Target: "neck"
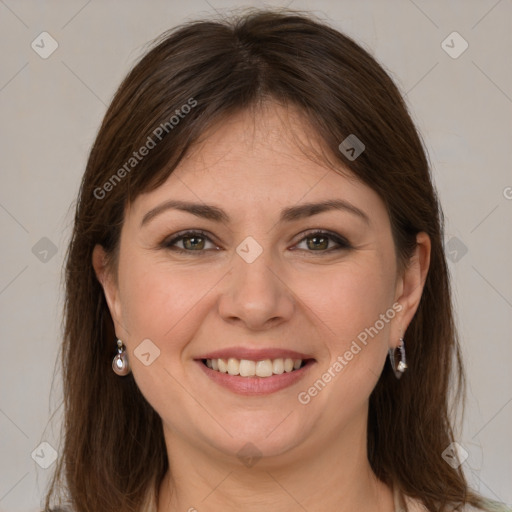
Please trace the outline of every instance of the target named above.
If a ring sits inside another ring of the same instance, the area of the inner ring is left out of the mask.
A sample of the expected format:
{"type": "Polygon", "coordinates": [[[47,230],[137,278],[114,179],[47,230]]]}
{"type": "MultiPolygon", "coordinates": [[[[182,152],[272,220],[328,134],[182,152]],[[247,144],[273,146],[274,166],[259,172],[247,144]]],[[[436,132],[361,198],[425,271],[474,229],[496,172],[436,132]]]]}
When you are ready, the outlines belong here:
{"type": "Polygon", "coordinates": [[[375,477],[367,458],[366,443],[366,414],[340,432],[333,432],[327,439],[323,437],[316,442],[309,442],[277,456],[260,458],[244,465],[239,458],[213,449],[204,449],[197,444],[164,428],[170,468],[160,486],[157,512],[197,511],[206,510],[210,512],[259,512],[267,507],[282,512],[295,512],[299,510],[330,512],[358,512],[371,511],[394,512],[392,490],[375,477]]]}

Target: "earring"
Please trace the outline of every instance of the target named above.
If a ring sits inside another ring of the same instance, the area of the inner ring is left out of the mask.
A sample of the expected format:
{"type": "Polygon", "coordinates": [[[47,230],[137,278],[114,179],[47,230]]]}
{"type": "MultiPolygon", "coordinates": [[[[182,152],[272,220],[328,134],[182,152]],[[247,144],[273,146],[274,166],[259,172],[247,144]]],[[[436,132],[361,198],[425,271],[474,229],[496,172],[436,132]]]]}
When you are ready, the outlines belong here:
{"type": "Polygon", "coordinates": [[[123,343],[119,338],[117,341],[117,347],[118,353],[113,359],[112,364],[112,368],[115,373],[120,376],[124,376],[131,372],[130,368],[127,354],[123,345],[123,343]]]}
{"type": "Polygon", "coordinates": [[[396,365],[395,354],[395,348],[389,349],[389,357],[393,371],[397,379],[401,379],[400,378],[407,368],[405,353],[405,347],[403,338],[401,336],[399,344],[397,348],[398,348],[400,352],[400,361],[396,365]]]}

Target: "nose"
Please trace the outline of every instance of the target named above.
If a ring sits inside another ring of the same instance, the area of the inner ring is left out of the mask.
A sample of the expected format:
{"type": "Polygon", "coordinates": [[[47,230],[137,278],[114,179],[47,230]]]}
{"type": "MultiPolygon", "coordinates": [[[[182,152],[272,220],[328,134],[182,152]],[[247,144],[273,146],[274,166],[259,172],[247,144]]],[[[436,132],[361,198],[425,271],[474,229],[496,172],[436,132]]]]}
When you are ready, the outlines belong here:
{"type": "Polygon", "coordinates": [[[288,285],[281,265],[271,253],[270,249],[264,249],[262,253],[253,261],[249,263],[237,254],[235,254],[232,268],[224,281],[224,288],[219,301],[219,313],[224,320],[231,323],[239,323],[251,330],[263,330],[271,326],[274,327],[288,320],[292,317],[295,307],[295,302],[292,290],[288,285]]]}

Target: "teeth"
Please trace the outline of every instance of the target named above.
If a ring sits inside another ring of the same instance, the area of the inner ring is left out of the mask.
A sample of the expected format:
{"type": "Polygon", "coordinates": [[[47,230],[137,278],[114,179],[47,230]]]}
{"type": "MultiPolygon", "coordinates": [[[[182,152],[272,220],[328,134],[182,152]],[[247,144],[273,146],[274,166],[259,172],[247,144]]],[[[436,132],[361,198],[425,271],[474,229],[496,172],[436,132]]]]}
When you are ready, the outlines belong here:
{"type": "Polygon", "coordinates": [[[256,364],[256,375],[260,377],[268,377],[272,375],[273,373],[273,365],[271,360],[267,359],[268,360],[258,361],[256,364]]]}
{"type": "Polygon", "coordinates": [[[250,377],[254,376],[261,377],[268,377],[294,371],[300,368],[303,362],[301,359],[279,358],[272,360],[268,359],[259,361],[245,360],[246,359],[239,360],[235,358],[226,359],[206,359],[206,363],[207,367],[216,371],[223,373],[227,373],[234,376],[239,375],[243,377],[250,377]]]}
{"type": "Polygon", "coordinates": [[[227,364],[227,370],[228,374],[233,375],[239,375],[239,371],[240,361],[233,358],[229,358],[227,364]]]}
{"type": "MultiPolygon", "coordinates": [[[[281,358],[279,358],[274,360],[272,366],[272,370],[274,374],[280,374],[284,373],[284,360],[281,358]]],[[[299,363],[300,365],[300,359],[299,361],[298,359],[299,363]]]]}
{"type": "MultiPolygon", "coordinates": [[[[219,359],[217,360],[218,364],[218,371],[222,373],[227,373],[227,361],[226,361],[222,359],[219,359]]],[[[212,366],[213,368],[213,363],[212,366]]]]}
{"type": "Polygon", "coordinates": [[[241,376],[246,377],[251,376],[255,376],[256,374],[256,364],[254,361],[246,360],[241,360],[240,363],[239,368],[239,372],[241,376]]]}

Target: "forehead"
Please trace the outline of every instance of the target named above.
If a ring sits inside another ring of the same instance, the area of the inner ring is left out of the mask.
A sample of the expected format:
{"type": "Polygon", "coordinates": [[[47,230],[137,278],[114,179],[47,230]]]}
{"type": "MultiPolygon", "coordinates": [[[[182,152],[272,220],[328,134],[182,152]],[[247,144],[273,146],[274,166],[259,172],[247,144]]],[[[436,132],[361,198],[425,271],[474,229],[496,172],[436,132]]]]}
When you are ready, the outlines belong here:
{"type": "Polygon", "coordinates": [[[383,205],[379,197],[371,188],[364,184],[347,168],[340,163],[333,168],[326,149],[305,117],[295,109],[271,103],[257,108],[241,111],[218,122],[203,135],[162,185],[149,193],[141,194],[130,208],[135,215],[143,215],[145,209],[170,198],[210,203],[214,202],[223,206],[229,205],[239,213],[274,205],[281,207],[302,202],[340,198],[350,199],[370,209],[380,208],[381,214],[383,205]]]}
{"type": "Polygon", "coordinates": [[[226,170],[231,168],[233,176],[242,174],[244,168],[250,168],[256,176],[282,175],[288,171],[310,175],[324,174],[328,168],[326,164],[326,153],[324,145],[317,135],[304,114],[292,106],[283,106],[270,102],[233,114],[219,121],[211,128],[205,132],[186,157],[177,170],[179,175],[192,168],[195,170],[206,169],[226,170]],[[239,162],[243,162],[246,166],[235,166],[239,162]]]}

